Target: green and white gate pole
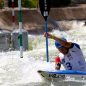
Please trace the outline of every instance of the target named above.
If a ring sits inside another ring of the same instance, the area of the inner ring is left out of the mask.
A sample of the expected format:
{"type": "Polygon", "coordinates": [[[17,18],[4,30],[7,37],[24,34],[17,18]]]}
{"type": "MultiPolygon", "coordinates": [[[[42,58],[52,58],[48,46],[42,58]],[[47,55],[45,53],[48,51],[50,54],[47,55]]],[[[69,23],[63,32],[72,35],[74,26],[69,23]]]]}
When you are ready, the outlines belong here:
{"type": "Polygon", "coordinates": [[[19,33],[20,45],[20,58],[23,58],[23,42],[22,29],[22,15],[21,4],[21,0],[18,0],[18,7],[19,13],[18,17],[19,23],[19,27],[20,33],[19,33]]]}

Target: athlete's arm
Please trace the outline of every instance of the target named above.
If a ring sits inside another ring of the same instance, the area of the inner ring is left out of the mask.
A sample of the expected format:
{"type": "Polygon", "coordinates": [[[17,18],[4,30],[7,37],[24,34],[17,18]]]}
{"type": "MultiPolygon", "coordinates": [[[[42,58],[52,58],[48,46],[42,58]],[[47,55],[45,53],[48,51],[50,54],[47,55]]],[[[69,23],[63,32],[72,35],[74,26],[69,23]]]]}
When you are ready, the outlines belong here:
{"type": "Polygon", "coordinates": [[[45,38],[47,34],[47,37],[53,39],[57,41],[63,46],[67,48],[70,48],[72,43],[70,42],[65,41],[60,38],[53,35],[49,33],[44,33],[45,38]]]}

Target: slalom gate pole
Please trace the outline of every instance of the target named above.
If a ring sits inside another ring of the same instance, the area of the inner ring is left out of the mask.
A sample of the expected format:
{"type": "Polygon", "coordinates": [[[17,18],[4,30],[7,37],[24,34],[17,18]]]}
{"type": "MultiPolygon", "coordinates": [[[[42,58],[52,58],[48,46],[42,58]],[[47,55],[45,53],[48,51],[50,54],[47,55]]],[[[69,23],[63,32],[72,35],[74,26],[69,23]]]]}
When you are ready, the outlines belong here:
{"type": "Polygon", "coordinates": [[[15,14],[14,9],[15,5],[14,0],[12,0],[12,19],[13,25],[13,29],[15,29],[15,14]]]}
{"type": "Polygon", "coordinates": [[[20,33],[19,33],[20,45],[20,58],[23,58],[23,41],[22,37],[23,39],[22,34],[22,15],[21,4],[21,0],[18,0],[18,4],[19,12],[18,18],[19,22],[19,27],[20,33]]]}

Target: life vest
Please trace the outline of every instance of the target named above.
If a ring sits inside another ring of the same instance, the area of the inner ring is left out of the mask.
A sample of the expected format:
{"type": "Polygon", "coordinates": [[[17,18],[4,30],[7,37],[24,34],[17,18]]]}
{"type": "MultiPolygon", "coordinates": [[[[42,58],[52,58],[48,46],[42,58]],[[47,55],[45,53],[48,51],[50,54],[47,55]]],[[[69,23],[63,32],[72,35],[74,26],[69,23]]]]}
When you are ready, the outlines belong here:
{"type": "Polygon", "coordinates": [[[78,44],[73,44],[73,46],[71,47],[66,55],[63,56],[65,57],[61,59],[61,63],[62,63],[66,70],[76,70],[85,71],[85,59],[81,50],[78,44]]]}

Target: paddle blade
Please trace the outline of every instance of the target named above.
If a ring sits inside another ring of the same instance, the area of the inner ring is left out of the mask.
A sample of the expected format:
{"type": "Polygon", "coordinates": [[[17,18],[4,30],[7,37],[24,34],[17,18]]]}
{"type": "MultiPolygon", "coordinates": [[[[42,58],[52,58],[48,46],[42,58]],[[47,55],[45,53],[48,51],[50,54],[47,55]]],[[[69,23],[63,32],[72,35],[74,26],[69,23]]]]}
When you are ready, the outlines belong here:
{"type": "Polygon", "coordinates": [[[49,14],[50,9],[51,5],[50,7],[51,3],[51,0],[39,0],[39,5],[41,13],[45,20],[46,21],[49,14]]]}

